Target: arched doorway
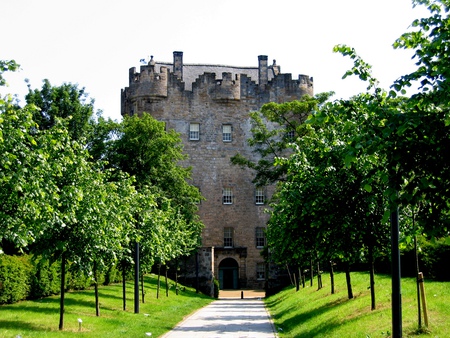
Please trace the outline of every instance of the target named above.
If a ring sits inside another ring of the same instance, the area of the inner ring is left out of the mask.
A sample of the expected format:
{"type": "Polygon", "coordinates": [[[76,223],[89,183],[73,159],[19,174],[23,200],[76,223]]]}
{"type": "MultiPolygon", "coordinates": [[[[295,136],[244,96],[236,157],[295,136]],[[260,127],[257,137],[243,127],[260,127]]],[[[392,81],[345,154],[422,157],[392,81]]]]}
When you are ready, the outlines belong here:
{"type": "Polygon", "coordinates": [[[223,259],[219,265],[219,286],[221,290],[228,289],[238,289],[238,270],[239,266],[236,260],[232,258],[223,259]]]}

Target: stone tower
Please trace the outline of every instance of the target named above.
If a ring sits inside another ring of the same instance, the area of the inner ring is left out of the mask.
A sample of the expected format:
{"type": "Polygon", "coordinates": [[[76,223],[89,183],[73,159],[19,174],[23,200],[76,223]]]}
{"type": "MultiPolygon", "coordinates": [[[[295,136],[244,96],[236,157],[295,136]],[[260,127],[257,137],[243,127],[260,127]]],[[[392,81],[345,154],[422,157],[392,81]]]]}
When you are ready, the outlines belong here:
{"type": "Polygon", "coordinates": [[[313,96],[313,80],[309,76],[299,75],[298,79],[292,79],[291,74],[281,74],[279,65],[268,65],[267,56],[258,56],[258,67],[240,67],[217,65],[183,64],[183,52],[173,52],[173,63],[154,61],[153,57],[147,65],[142,65],[138,73],[134,67],[129,70],[129,86],[121,91],[121,115],[132,115],[147,112],[181,134],[188,160],[184,164],[192,167],[192,184],[198,187],[206,200],[199,205],[199,215],[205,226],[202,235],[202,245],[197,256],[200,277],[208,282],[217,277],[222,289],[250,288],[262,288],[268,277],[264,260],[260,253],[265,243],[264,231],[269,216],[263,210],[268,207],[266,203],[273,191],[273,187],[256,187],[252,182],[255,173],[232,165],[229,159],[238,152],[246,157],[256,159],[246,140],[251,137],[249,112],[259,110],[263,104],[270,102],[281,103],[298,99],[305,94],[313,96]]]}

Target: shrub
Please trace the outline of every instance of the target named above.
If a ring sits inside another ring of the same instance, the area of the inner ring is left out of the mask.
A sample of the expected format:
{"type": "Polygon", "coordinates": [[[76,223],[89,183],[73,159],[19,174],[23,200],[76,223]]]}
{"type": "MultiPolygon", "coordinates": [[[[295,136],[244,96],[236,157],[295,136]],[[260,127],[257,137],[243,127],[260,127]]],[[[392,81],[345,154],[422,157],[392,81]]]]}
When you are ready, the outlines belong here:
{"type": "Polygon", "coordinates": [[[33,269],[31,277],[31,288],[30,293],[28,298],[33,299],[41,298],[46,297],[52,295],[58,294],[60,290],[60,265],[56,262],[50,265],[48,261],[40,260],[33,260],[33,269]]]}
{"type": "Polygon", "coordinates": [[[219,297],[219,291],[220,287],[219,280],[215,278],[214,277],[213,283],[214,281],[214,298],[218,299],[219,297]]]}
{"type": "Polygon", "coordinates": [[[32,269],[32,265],[30,264],[28,256],[10,256],[2,254],[0,257],[0,304],[9,303],[13,303],[24,299],[28,296],[30,288],[30,277],[32,269]]]}

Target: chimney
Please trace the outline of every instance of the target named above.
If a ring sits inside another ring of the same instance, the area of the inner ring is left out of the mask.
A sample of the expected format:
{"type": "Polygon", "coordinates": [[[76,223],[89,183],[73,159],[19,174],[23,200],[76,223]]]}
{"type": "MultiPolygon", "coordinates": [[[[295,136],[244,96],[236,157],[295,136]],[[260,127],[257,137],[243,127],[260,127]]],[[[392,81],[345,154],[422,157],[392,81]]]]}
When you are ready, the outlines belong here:
{"type": "Polygon", "coordinates": [[[259,73],[258,71],[259,79],[259,84],[260,86],[265,85],[268,83],[268,57],[265,55],[260,55],[259,57],[258,55],[259,67],[259,73]]]}
{"type": "Polygon", "coordinates": [[[174,52],[173,53],[174,60],[173,65],[173,71],[176,76],[181,80],[183,80],[183,52],[176,51],[174,52]]]}

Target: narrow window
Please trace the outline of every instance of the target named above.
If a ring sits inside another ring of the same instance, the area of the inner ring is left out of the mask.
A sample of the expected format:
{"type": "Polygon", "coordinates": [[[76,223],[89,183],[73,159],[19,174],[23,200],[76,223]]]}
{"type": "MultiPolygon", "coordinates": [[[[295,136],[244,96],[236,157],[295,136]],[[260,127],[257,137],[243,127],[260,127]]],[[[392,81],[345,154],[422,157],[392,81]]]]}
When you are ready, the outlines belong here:
{"type": "Polygon", "coordinates": [[[223,191],[223,204],[232,204],[233,200],[233,196],[232,189],[230,188],[224,188],[223,191]]]}
{"type": "Polygon", "coordinates": [[[225,227],[224,230],[224,247],[233,247],[233,228],[231,227],[225,227]]]}
{"type": "Polygon", "coordinates": [[[224,125],[222,126],[223,136],[223,142],[231,142],[232,140],[232,130],[231,125],[224,125]]]}
{"type": "Polygon", "coordinates": [[[199,140],[199,123],[190,123],[189,136],[189,140],[199,140]]]}
{"type": "Polygon", "coordinates": [[[287,131],[286,135],[287,139],[292,140],[294,140],[295,136],[295,131],[291,129],[287,131]]]}
{"type": "Polygon", "coordinates": [[[257,248],[261,248],[265,246],[265,237],[264,228],[262,227],[257,227],[256,230],[256,246],[257,248]]]}
{"type": "Polygon", "coordinates": [[[266,273],[265,272],[265,263],[257,263],[256,269],[257,279],[260,280],[264,280],[265,278],[266,273]]]}
{"type": "Polygon", "coordinates": [[[265,203],[265,199],[264,188],[260,187],[257,187],[255,190],[255,204],[261,205],[265,203]]]}

